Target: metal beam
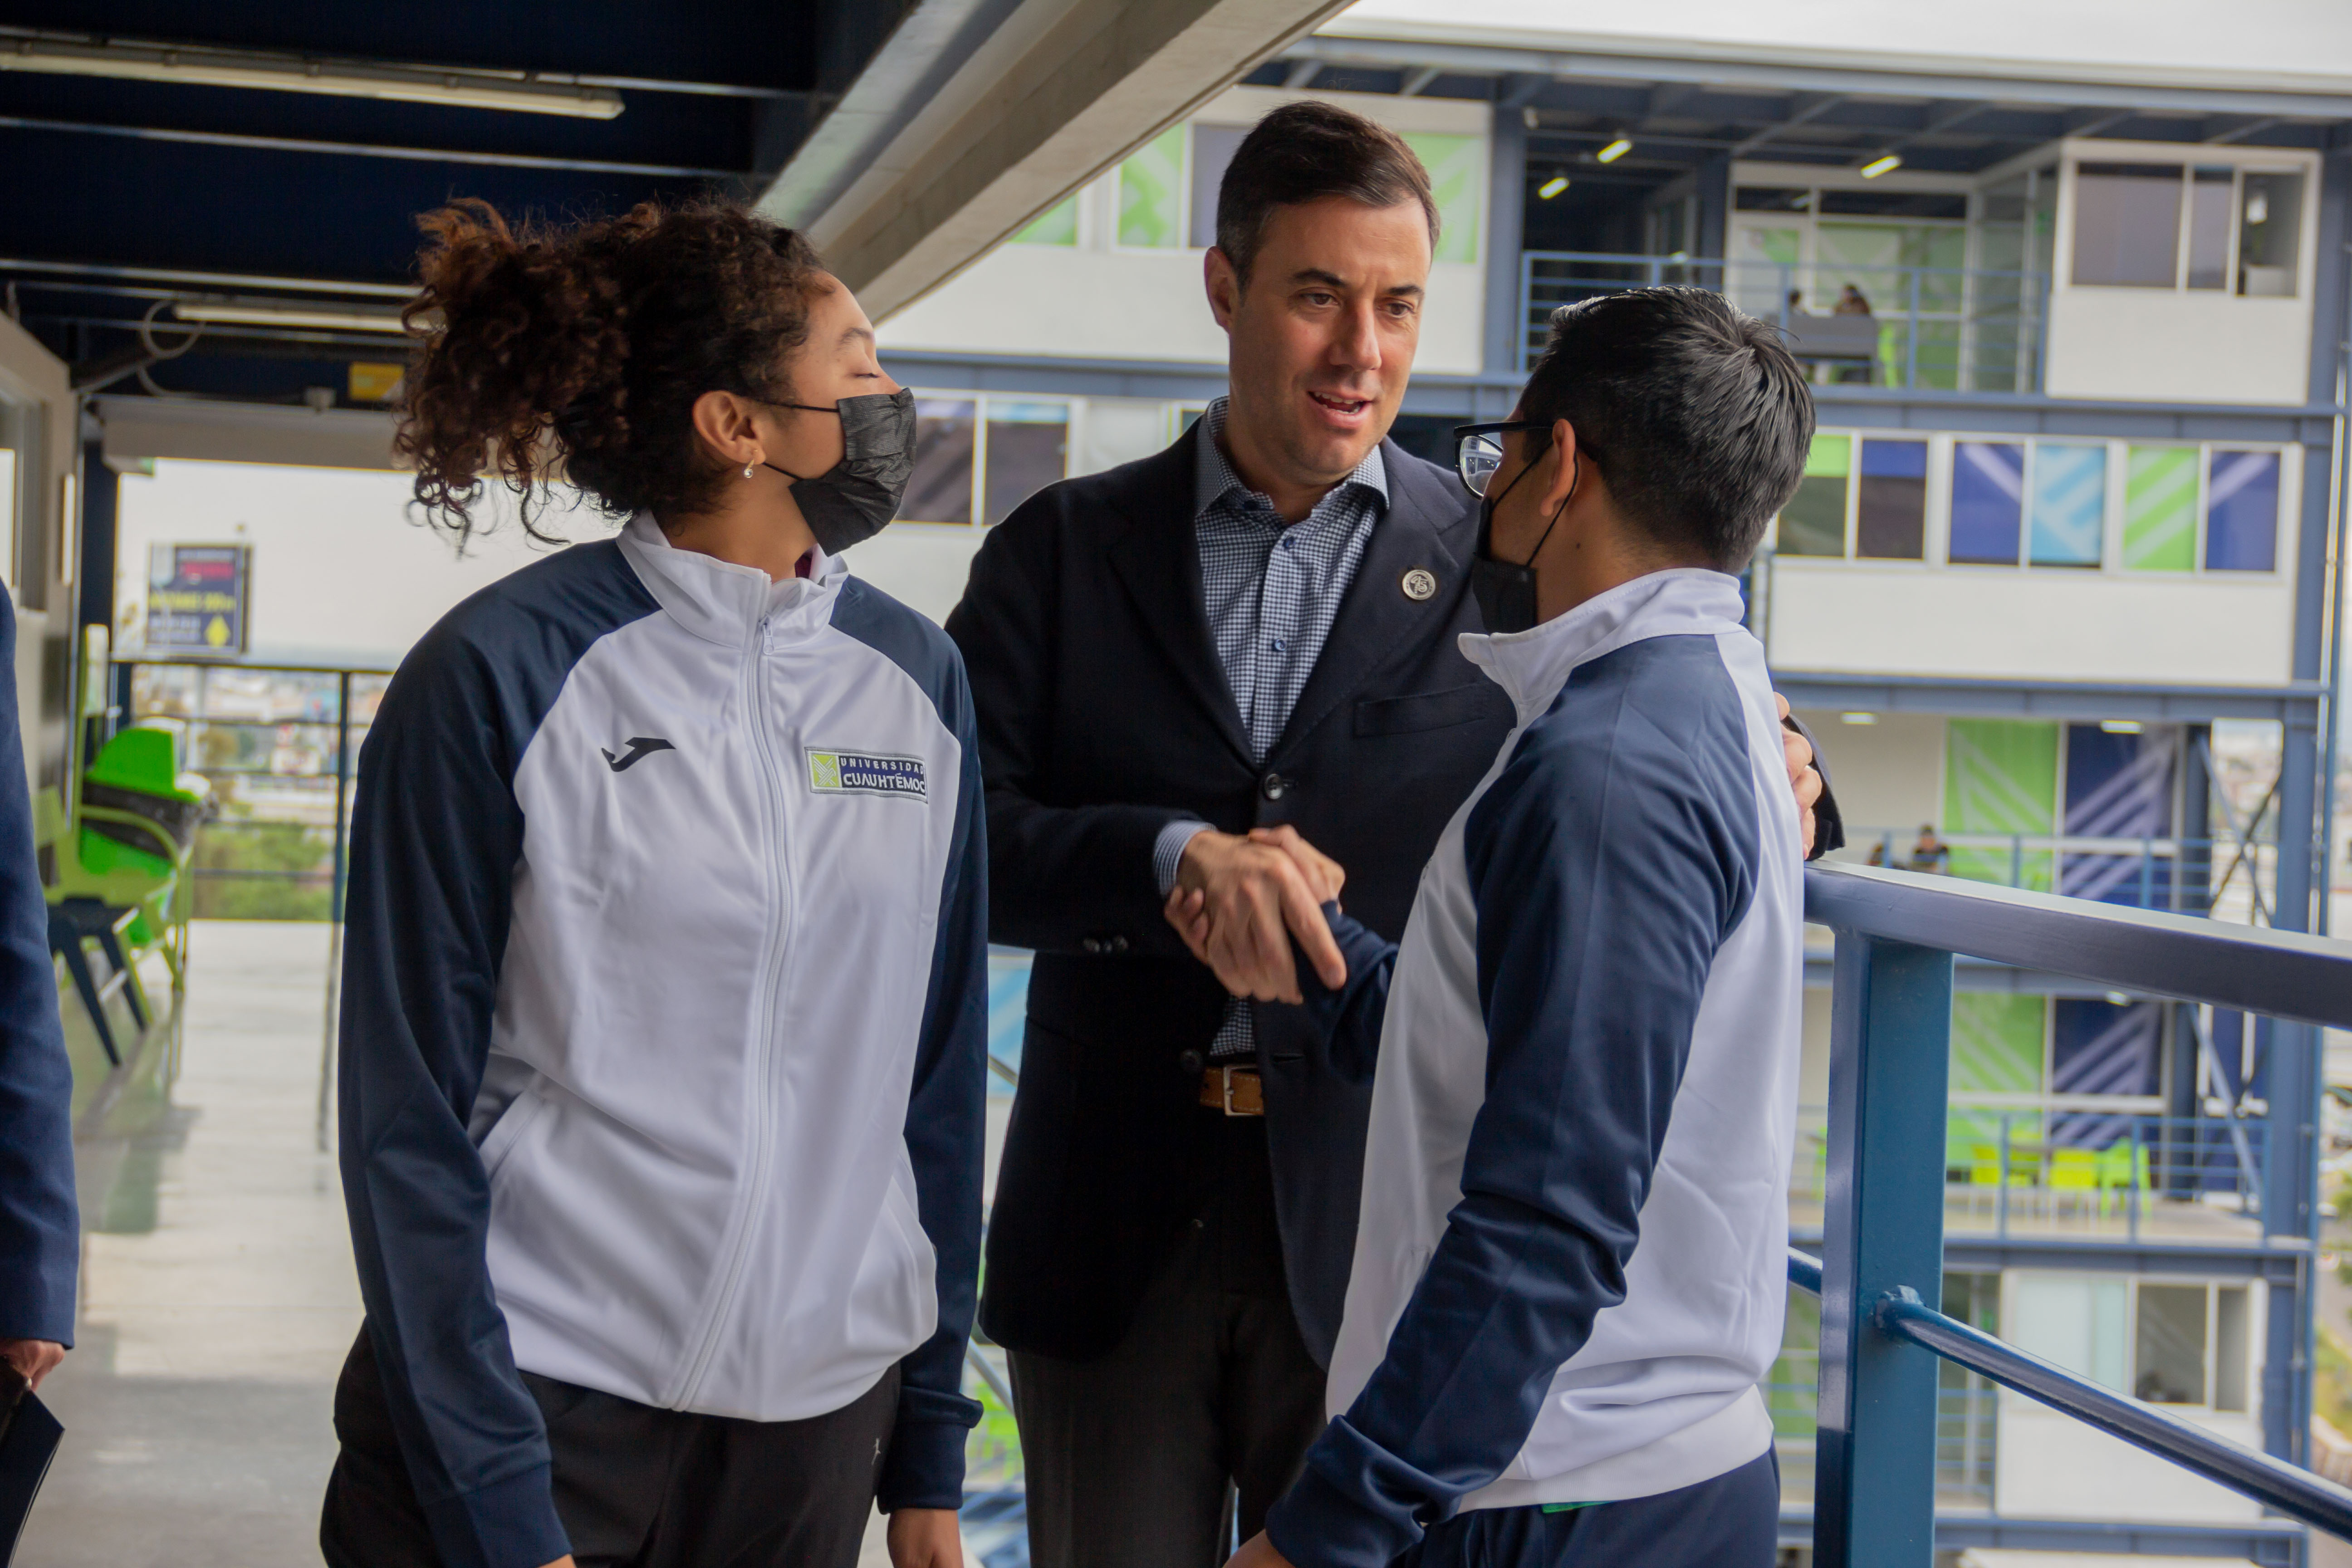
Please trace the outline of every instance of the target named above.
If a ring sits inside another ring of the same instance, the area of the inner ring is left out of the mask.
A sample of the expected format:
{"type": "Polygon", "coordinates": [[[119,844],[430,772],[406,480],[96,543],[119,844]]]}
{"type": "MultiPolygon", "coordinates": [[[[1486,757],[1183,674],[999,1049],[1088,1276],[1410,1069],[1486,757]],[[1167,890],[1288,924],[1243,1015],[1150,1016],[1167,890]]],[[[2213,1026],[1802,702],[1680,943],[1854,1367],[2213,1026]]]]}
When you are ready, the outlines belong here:
{"type": "Polygon", "coordinates": [[[277,152],[463,164],[623,174],[650,178],[737,179],[748,177],[749,171],[510,153],[338,142],[310,139],[121,125],[0,114],[0,129],[100,136],[133,140],[277,152]]]}
{"type": "Polygon", "coordinates": [[[1730,155],[1735,159],[1743,158],[1788,130],[1811,121],[1846,100],[1846,94],[1806,94],[1799,93],[1791,99],[1791,111],[1783,121],[1759,132],[1733,146],[1730,155]]]}
{"type": "Polygon", "coordinates": [[[1399,89],[1399,96],[1409,98],[1418,96],[1444,73],[1437,68],[1424,67],[1412,70],[1405,75],[1399,89]]]}

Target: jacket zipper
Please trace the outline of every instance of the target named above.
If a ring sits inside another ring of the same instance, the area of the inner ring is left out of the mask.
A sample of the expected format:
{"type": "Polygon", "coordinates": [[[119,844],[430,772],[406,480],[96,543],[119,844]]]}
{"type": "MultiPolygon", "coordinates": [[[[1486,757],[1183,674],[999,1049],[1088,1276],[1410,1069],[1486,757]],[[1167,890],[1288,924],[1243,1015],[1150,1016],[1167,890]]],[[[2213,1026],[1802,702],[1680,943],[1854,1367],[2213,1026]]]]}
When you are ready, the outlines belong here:
{"type": "Polygon", "coordinates": [[[788,934],[793,925],[794,893],[787,847],[784,795],[775,757],[765,695],[766,656],[770,617],[763,616],[758,625],[745,681],[748,721],[758,762],[768,819],[770,863],[774,868],[770,922],[761,972],[765,977],[754,1036],[759,1066],[754,1083],[749,1158],[722,1266],[700,1335],[681,1381],[677,1407],[688,1407],[699,1391],[732,1309],[753,1238],[754,1218],[761,1207],[772,1160],[776,1009],[789,953],[788,934]]]}

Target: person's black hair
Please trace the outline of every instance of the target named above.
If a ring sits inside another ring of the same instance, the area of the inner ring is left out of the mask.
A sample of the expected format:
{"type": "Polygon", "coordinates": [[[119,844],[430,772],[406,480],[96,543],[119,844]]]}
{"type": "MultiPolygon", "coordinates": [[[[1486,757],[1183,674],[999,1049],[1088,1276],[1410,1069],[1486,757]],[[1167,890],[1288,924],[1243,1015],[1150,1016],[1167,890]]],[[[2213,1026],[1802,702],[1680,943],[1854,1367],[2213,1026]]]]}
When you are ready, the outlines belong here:
{"type": "Polygon", "coordinates": [[[1270,219],[1277,209],[1339,196],[1378,209],[1417,201],[1426,219],[1433,253],[1441,222],[1425,166],[1399,135],[1365,117],[1322,101],[1304,100],[1276,108],[1261,119],[1236,149],[1220,183],[1215,233],[1217,248],[1227,258],[1244,289],[1270,219]]]}
{"type": "Polygon", "coordinates": [[[1772,327],[1742,312],[1718,293],[1685,286],[1631,289],[1588,299],[1553,312],[1549,341],[1520,396],[1520,417],[1549,423],[1565,419],[1601,473],[1621,516],[1675,557],[1698,555],[1725,572],[1744,569],[1771,521],[1798,488],[1814,429],[1814,408],[1802,372],[1772,327]]]}

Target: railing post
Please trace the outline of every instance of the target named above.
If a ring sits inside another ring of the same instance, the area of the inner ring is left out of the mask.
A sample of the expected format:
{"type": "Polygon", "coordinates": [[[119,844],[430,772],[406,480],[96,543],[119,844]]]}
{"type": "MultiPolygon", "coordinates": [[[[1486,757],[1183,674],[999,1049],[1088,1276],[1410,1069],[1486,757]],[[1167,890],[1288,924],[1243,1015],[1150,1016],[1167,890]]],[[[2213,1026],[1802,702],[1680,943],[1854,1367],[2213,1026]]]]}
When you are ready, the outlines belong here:
{"type": "Polygon", "coordinates": [[[1929,1568],[1933,1556],[1937,1370],[1933,1355],[1882,1335],[1869,1322],[1872,1303],[1882,1294],[1907,1285],[1931,1305],[1940,1301],[1952,974],[1950,953],[1840,932],[1836,942],[1830,1089],[1830,1157],[1826,1187],[1814,1559],[1820,1568],[1929,1568]]]}

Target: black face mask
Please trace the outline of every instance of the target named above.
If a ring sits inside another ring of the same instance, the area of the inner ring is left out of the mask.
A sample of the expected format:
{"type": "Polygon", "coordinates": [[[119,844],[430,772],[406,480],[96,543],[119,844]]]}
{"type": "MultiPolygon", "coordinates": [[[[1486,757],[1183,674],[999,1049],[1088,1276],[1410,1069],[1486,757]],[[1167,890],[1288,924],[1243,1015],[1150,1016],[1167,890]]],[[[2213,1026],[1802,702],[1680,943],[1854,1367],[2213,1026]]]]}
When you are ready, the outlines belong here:
{"type": "Polygon", "coordinates": [[[896,516],[914,467],[916,416],[913,393],[903,388],[896,392],[842,398],[832,407],[790,404],[783,406],[839,416],[845,447],[841,460],[820,475],[803,478],[769,462],[761,465],[796,480],[792,493],[821,551],[831,557],[877,533],[896,516]]]}
{"type": "Polygon", "coordinates": [[[1575,460],[1580,468],[1570,491],[1530,554],[1529,563],[1511,563],[1496,558],[1491,552],[1491,531],[1497,502],[1537,465],[1530,460],[1499,494],[1483,497],[1478,534],[1470,572],[1470,585],[1489,634],[1507,635],[1532,629],[1538,623],[1537,574],[1532,564],[1573,495],[1580,477],[1580,456],[1575,460]]]}

